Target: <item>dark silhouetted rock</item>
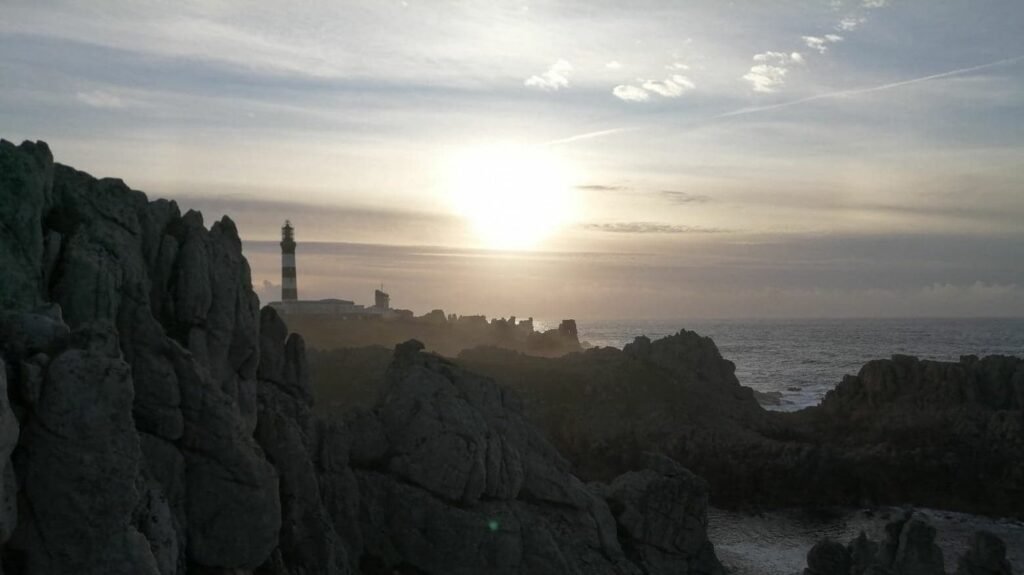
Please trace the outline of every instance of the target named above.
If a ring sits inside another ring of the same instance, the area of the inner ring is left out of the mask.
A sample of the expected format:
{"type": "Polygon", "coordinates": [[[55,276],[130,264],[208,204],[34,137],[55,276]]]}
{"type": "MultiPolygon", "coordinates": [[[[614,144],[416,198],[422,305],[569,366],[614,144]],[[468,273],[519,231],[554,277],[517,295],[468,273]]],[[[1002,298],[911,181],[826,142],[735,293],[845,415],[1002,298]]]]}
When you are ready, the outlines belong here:
{"type": "Polygon", "coordinates": [[[852,563],[850,553],[846,547],[837,542],[826,539],[814,545],[808,553],[807,558],[807,567],[804,571],[804,575],[849,575],[852,563]]]}
{"type": "MultiPolygon", "coordinates": [[[[870,540],[863,532],[846,546],[829,540],[824,540],[815,545],[808,554],[808,566],[804,575],[830,575],[834,574],[867,575],[945,575],[943,554],[935,542],[936,531],[921,515],[908,511],[904,516],[885,525],[885,540],[879,543],[870,540]]],[[[1005,550],[1000,540],[991,534],[978,533],[972,542],[972,546],[965,557],[961,559],[958,573],[1004,573],[1000,571],[969,570],[979,565],[994,566],[1005,565],[1009,574],[1009,567],[1005,560],[1005,550]]]]}
{"type": "Polygon", "coordinates": [[[715,555],[713,546],[707,537],[707,506],[708,488],[706,482],[673,461],[660,455],[645,454],[646,469],[629,472],[615,479],[607,488],[606,498],[619,526],[621,539],[628,555],[636,556],[651,572],[716,574],[724,572],[715,555]]]}
{"type": "Polygon", "coordinates": [[[1006,545],[999,537],[988,531],[979,531],[972,537],[969,548],[965,555],[959,560],[956,575],[1012,575],[1012,569],[1006,557],[1006,545]]]}

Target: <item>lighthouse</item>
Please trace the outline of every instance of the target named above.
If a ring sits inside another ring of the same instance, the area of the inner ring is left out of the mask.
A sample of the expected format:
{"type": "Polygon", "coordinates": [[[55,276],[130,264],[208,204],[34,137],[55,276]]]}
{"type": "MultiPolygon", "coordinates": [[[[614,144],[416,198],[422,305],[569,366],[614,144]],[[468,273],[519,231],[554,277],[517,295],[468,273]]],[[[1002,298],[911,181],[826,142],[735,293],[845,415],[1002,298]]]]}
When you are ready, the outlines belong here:
{"type": "Polygon", "coordinates": [[[295,255],[296,243],[294,239],[294,229],[287,219],[281,230],[282,234],[282,240],[280,243],[282,254],[281,298],[282,302],[292,302],[297,301],[297,280],[295,255]]]}

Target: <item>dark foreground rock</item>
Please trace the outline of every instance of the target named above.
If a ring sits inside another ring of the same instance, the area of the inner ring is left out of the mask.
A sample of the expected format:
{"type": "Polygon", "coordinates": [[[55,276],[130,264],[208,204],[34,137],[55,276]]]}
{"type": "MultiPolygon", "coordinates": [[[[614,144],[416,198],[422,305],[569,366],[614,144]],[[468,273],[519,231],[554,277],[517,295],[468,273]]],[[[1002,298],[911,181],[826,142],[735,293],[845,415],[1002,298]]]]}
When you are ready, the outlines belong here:
{"type": "Polygon", "coordinates": [[[349,421],[316,417],[303,338],[290,332],[273,308],[259,310],[235,225],[226,216],[207,230],[198,212],[181,213],[173,202],[150,201],[118,180],[99,180],[53,162],[45,143],[0,144],[0,366],[0,466],[0,558],[4,574],[285,574],[400,573],[615,574],[722,573],[707,535],[707,484],[673,462],[657,456],[640,457],[635,470],[605,484],[586,484],[572,473],[569,464],[523,415],[515,394],[438,356],[424,354],[416,341],[399,346],[386,369],[380,396],[349,421]]]}
{"type": "MultiPolygon", "coordinates": [[[[884,541],[878,542],[870,540],[864,532],[846,545],[830,540],[824,540],[816,544],[808,553],[804,575],[946,575],[943,553],[935,542],[936,530],[923,518],[909,511],[903,517],[886,525],[884,541]]],[[[992,533],[980,531],[973,536],[967,552],[962,556],[955,571],[956,575],[1012,575],[1012,570],[1006,558],[1005,543],[992,533]]]]}

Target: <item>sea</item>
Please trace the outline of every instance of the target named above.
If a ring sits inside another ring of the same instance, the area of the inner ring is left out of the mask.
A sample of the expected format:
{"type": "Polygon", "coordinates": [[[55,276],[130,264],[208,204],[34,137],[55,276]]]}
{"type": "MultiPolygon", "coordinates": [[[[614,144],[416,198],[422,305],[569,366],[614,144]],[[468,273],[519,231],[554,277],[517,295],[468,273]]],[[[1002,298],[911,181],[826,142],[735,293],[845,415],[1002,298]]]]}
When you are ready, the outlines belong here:
{"type": "Polygon", "coordinates": [[[739,383],[765,393],[778,393],[778,405],[764,405],[769,409],[791,411],[818,404],[827,392],[839,383],[844,375],[857,373],[868,360],[888,358],[895,354],[913,355],[923,359],[958,361],[962,355],[1013,355],[1024,358],[1024,318],[988,319],[930,319],[664,320],[578,321],[579,338],[593,346],[610,346],[620,348],[641,334],[656,339],[687,329],[712,338],[725,358],[734,362],[739,383]]]}
{"type": "MultiPolygon", "coordinates": [[[[712,338],[725,358],[735,362],[737,378],[743,384],[765,393],[778,392],[782,401],[765,408],[789,411],[815,405],[847,374],[856,374],[866,361],[902,354],[937,360],[958,361],[961,355],[1014,355],[1024,358],[1024,318],[1008,319],[833,319],[753,320],[648,320],[578,321],[579,338],[595,346],[621,347],[641,334],[654,340],[687,329],[712,338]]],[[[736,512],[712,508],[709,512],[709,535],[722,562],[733,575],[799,575],[806,564],[806,551],[825,535],[845,543],[863,531],[876,540],[884,539],[884,525],[902,512],[896,509],[844,509],[825,514],[799,510],[781,510],[752,513],[736,512]]],[[[942,550],[948,570],[966,550],[970,536],[977,530],[988,530],[1000,536],[1006,544],[1008,559],[1017,572],[1024,567],[1024,522],[1014,518],[996,518],[918,508],[938,530],[936,542],[942,550]]]]}

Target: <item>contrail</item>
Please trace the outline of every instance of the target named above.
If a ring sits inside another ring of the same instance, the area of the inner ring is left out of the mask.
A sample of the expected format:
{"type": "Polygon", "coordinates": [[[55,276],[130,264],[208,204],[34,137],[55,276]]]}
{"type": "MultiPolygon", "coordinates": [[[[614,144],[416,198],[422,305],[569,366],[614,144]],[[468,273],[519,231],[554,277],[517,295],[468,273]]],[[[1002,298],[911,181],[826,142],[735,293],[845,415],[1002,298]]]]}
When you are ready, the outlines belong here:
{"type": "Polygon", "coordinates": [[[583,140],[601,137],[626,131],[630,131],[640,129],[637,127],[621,127],[619,128],[615,128],[575,135],[547,142],[543,145],[550,146],[558,145],[583,140]]]}
{"type": "Polygon", "coordinates": [[[871,87],[838,91],[816,95],[796,100],[770,105],[736,110],[712,116],[710,119],[729,117],[779,109],[798,105],[817,100],[844,97],[876,92],[937,79],[949,77],[1013,63],[1024,59],[1024,54],[1004,59],[993,62],[949,71],[911,79],[871,87]]]}
{"type": "MultiPolygon", "coordinates": [[[[837,91],[816,95],[781,103],[756,107],[743,108],[687,122],[687,125],[700,124],[713,120],[763,112],[795,106],[819,100],[852,96],[881,91],[928,81],[954,76],[1013,63],[1024,60],[1024,54],[992,62],[953,70],[916,78],[869,87],[837,91]]],[[[642,129],[638,127],[622,127],[581,134],[547,142],[548,146],[564,144],[577,141],[601,137],[617,133],[642,129]]]]}

